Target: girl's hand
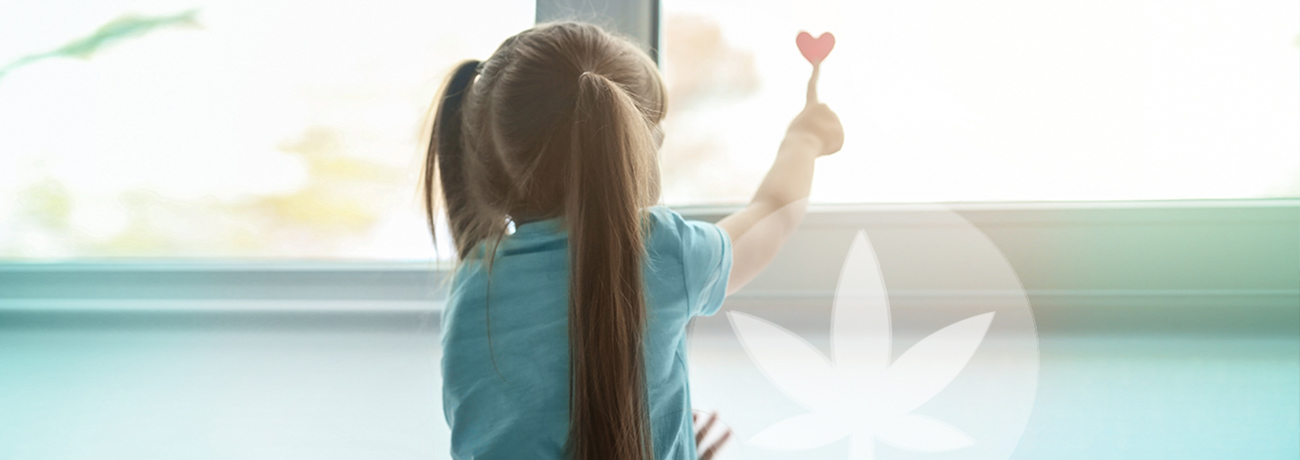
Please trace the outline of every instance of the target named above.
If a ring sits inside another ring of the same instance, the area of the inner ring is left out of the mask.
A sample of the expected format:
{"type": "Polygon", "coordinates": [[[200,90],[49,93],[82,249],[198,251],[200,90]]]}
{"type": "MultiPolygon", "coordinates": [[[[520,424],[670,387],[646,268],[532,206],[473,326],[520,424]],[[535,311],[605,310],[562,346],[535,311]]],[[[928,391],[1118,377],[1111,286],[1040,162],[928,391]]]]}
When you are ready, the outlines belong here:
{"type": "Polygon", "coordinates": [[[837,115],[825,104],[818,101],[817,90],[817,84],[819,73],[819,66],[815,66],[808,84],[806,106],[794,119],[787,129],[786,142],[805,142],[810,143],[807,147],[818,156],[828,155],[839,151],[842,147],[844,136],[842,125],[837,115]]]}
{"type": "Polygon", "coordinates": [[[733,262],[727,284],[727,295],[737,292],[765,269],[798,226],[806,211],[816,158],[838,152],[843,145],[844,133],[839,117],[817,98],[817,83],[820,66],[814,66],[812,75],[808,83],[806,106],[789,125],[785,138],[779,146],[775,161],[749,204],[744,208],[720,220],[717,225],[726,231],[732,242],[733,262]]]}
{"type": "Polygon", "coordinates": [[[706,447],[704,443],[718,418],[716,414],[707,414],[707,419],[702,426],[699,424],[701,411],[695,411],[693,414],[693,423],[696,427],[695,436],[695,440],[697,447],[698,460],[711,460],[725,444],[729,439],[732,433],[730,429],[725,427],[721,427],[722,434],[706,447]]]}

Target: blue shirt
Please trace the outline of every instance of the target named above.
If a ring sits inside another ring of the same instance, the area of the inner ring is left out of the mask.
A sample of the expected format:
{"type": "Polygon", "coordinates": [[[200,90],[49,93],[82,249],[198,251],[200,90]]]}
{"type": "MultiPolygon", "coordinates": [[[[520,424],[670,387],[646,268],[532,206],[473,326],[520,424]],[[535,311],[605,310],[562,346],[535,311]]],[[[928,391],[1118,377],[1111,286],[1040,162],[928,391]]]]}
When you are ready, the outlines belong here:
{"type": "MultiPolygon", "coordinates": [[[[442,361],[444,414],[451,429],[451,452],[455,459],[564,459],[569,426],[568,242],[559,219],[524,223],[502,241],[492,268],[490,305],[485,299],[489,277],[484,263],[472,259],[463,263],[457,271],[442,319],[442,361]]],[[[687,220],[665,207],[649,209],[650,225],[644,269],[648,332],[645,336],[647,385],[654,448],[657,459],[696,459],[687,370],[686,327],[692,316],[715,314],[724,299],[732,259],[730,241],[725,232],[713,224],[687,220]]]]}

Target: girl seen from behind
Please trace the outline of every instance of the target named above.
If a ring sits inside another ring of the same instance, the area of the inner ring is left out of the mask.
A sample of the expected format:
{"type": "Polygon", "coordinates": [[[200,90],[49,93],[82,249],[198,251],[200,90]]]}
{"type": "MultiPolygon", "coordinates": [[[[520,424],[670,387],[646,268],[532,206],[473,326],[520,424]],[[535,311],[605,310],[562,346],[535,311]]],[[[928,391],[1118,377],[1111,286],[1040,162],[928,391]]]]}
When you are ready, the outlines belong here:
{"type": "Polygon", "coordinates": [[[686,220],[658,203],[658,126],[667,109],[666,91],[655,64],[633,44],[586,23],[557,23],[536,26],[506,40],[485,62],[467,61],[457,66],[437,102],[433,133],[424,169],[423,196],[431,229],[438,208],[444,208],[460,261],[442,318],[444,412],[452,431],[451,454],[458,459],[551,459],[606,460],[695,459],[697,455],[687,377],[685,331],[692,316],[715,314],[727,294],[736,291],[765,267],[801,218],[816,157],[838,151],[844,137],[836,115],[815,99],[815,79],[809,83],[809,104],[791,123],[772,169],[747,207],[715,224],[686,220]]]}

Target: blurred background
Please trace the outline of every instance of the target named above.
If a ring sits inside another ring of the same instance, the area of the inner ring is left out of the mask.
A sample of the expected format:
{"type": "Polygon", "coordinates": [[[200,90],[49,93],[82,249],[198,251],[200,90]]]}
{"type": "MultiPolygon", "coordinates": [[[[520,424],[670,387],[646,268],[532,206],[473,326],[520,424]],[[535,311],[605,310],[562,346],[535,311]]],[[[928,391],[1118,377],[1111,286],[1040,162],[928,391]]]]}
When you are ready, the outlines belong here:
{"type": "MultiPolygon", "coordinates": [[[[831,302],[841,262],[858,229],[875,238],[896,307],[971,303],[986,286],[939,286],[945,240],[889,240],[899,232],[923,236],[946,226],[927,223],[925,203],[940,203],[975,227],[1013,270],[1037,321],[1042,359],[1036,402],[1013,458],[1300,458],[1300,5],[1293,1],[962,1],[516,0],[450,1],[56,0],[5,4],[0,19],[0,459],[447,458],[447,429],[440,410],[438,324],[449,252],[432,244],[418,207],[416,187],[430,105],[448,70],[463,59],[484,59],[506,38],[543,20],[576,19],[596,22],[631,37],[658,61],[671,94],[661,157],[665,203],[690,217],[714,221],[748,199],[772,160],[786,124],[802,106],[809,67],[792,43],[797,31],[834,32],[838,44],[822,68],[821,98],[839,112],[847,132],[844,151],[820,161],[808,220],[767,272],[723,307],[769,319],[825,349],[831,302]]],[[[796,408],[756,377],[723,316],[701,320],[691,340],[696,405],[724,412],[748,397],[766,410],[729,412],[740,441],[796,408]]],[[[847,443],[811,452],[770,452],[738,445],[725,458],[847,458],[847,443]]],[[[938,322],[895,323],[900,334],[929,334],[938,322]]],[[[944,457],[886,450],[880,458],[977,458],[958,452],[944,457]]]]}
{"type": "MultiPolygon", "coordinates": [[[[785,125],[800,108],[809,68],[790,39],[798,30],[833,31],[840,40],[822,75],[821,94],[840,114],[849,133],[843,153],[823,161],[812,199],[820,203],[959,202],[1241,199],[1300,196],[1300,34],[1294,2],[1114,2],[1043,6],[1033,2],[765,2],[712,0],[659,2],[656,37],[671,101],[662,155],[667,205],[735,204],[746,201],[774,156],[785,125]]],[[[487,57],[503,39],[533,24],[537,7],[529,0],[324,2],[139,0],[91,2],[64,0],[7,6],[0,31],[0,258],[184,257],[422,259],[433,253],[420,223],[414,192],[426,113],[447,70],[461,59],[487,57]]]]}

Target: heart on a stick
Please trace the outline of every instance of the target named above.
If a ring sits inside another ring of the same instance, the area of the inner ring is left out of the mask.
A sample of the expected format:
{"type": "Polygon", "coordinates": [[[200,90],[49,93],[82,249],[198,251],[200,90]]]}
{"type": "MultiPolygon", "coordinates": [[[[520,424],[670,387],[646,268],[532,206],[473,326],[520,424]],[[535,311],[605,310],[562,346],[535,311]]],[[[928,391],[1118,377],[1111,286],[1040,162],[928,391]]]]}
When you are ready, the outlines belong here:
{"type": "Polygon", "coordinates": [[[796,39],[796,43],[803,56],[811,63],[815,66],[819,65],[827,56],[833,48],[835,44],[835,37],[829,32],[824,33],[815,39],[810,33],[801,30],[796,39]]]}

